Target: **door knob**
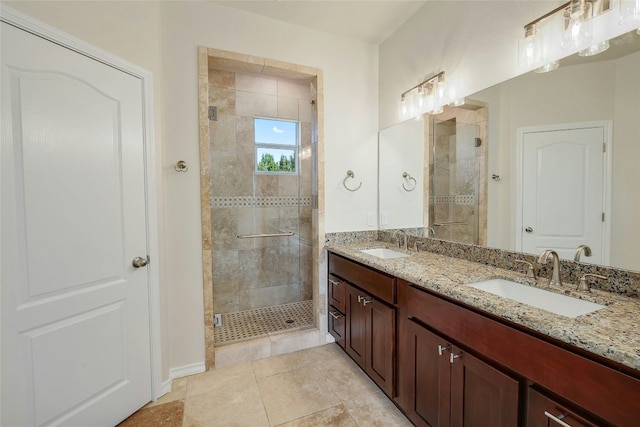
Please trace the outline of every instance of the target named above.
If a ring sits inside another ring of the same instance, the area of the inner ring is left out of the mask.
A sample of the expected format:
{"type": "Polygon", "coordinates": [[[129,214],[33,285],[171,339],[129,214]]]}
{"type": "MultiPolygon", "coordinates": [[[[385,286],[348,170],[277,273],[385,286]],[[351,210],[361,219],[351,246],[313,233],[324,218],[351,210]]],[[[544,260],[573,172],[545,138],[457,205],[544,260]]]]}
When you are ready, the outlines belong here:
{"type": "Polygon", "coordinates": [[[135,257],[132,262],[133,267],[138,268],[144,267],[148,265],[148,258],[139,257],[135,257]]]}
{"type": "Polygon", "coordinates": [[[531,227],[526,227],[525,230],[525,232],[530,233],[534,232],[533,231],[533,228],[531,227]]]}

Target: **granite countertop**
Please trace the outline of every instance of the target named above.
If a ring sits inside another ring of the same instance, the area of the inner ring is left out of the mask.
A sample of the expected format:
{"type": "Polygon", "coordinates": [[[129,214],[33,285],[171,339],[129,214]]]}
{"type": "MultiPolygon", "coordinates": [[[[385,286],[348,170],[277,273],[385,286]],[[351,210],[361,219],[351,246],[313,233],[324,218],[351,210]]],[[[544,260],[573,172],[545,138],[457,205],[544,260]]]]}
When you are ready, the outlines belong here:
{"type": "Polygon", "coordinates": [[[521,270],[512,271],[428,252],[410,252],[410,257],[385,259],[363,253],[360,249],[383,247],[398,250],[395,246],[382,242],[341,243],[329,243],[325,246],[328,250],[456,300],[603,357],[640,371],[640,299],[593,289],[589,294],[574,291],[576,285],[547,288],[548,278],[528,279],[521,270]],[[465,284],[493,278],[501,278],[539,287],[607,306],[591,313],[573,318],[562,316],[470,287],[465,284]]]}

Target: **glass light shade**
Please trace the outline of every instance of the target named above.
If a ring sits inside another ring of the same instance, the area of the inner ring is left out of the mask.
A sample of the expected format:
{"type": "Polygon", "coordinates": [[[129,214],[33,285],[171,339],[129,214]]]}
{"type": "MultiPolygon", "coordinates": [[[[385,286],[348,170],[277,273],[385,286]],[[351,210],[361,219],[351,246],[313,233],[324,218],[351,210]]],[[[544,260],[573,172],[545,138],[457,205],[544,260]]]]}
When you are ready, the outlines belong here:
{"type": "Polygon", "coordinates": [[[541,65],[543,61],[543,44],[541,35],[533,31],[533,34],[527,34],[519,39],[519,65],[523,68],[529,68],[541,65]]]}
{"type": "Polygon", "coordinates": [[[534,70],[535,73],[544,73],[552,71],[558,68],[559,67],[559,63],[558,61],[554,61],[552,62],[544,65],[534,70]]]}
{"type": "Polygon", "coordinates": [[[604,42],[597,43],[579,52],[579,56],[586,57],[593,56],[603,52],[607,50],[610,46],[609,42],[607,41],[602,41],[604,42]]]}
{"type": "Polygon", "coordinates": [[[454,107],[458,107],[464,105],[465,103],[465,98],[461,98],[454,100],[450,105],[454,107]]]}
{"type": "Polygon", "coordinates": [[[441,114],[444,110],[443,111],[443,106],[438,106],[429,112],[429,113],[433,115],[441,114]]]}
{"type": "Polygon", "coordinates": [[[640,0],[620,0],[620,24],[624,24],[630,21],[636,22],[640,24],[640,0]]]}
{"type": "Polygon", "coordinates": [[[591,20],[584,21],[582,17],[576,18],[569,18],[563,33],[562,49],[576,49],[587,45],[593,40],[592,25],[591,20]]]}

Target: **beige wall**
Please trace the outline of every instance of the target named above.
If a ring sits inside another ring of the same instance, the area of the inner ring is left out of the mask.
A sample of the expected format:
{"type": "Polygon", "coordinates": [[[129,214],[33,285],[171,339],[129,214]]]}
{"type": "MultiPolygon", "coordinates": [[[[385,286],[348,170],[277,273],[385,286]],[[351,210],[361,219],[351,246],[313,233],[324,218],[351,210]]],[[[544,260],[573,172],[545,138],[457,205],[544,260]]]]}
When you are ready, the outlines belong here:
{"type": "Polygon", "coordinates": [[[164,341],[163,362],[166,378],[170,368],[195,367],[204,362],[204,344],[198,138],[197,46],[205,46],[320,68],[324,71],[325,105],[324,117],[325,155],[324,159],[326,182],[325,228],[326,232],[367,229],[367,214],[377,210],[377,46],[352,39],[317,31],[205,2],[134,2],[60,2],[56,1],[34,2],[4,2],[11,7],[153,72],[155,93],[155,123],[158,160],[161,268],[162,308],[164,341]],[[363,182],[363,188],[354,194],[341,191],[342,181],[347,169],[352,169],[363,182]],[[172,169],[178,160],[185,160],[190,168],[189,173],[177,173],[172,169]]]}

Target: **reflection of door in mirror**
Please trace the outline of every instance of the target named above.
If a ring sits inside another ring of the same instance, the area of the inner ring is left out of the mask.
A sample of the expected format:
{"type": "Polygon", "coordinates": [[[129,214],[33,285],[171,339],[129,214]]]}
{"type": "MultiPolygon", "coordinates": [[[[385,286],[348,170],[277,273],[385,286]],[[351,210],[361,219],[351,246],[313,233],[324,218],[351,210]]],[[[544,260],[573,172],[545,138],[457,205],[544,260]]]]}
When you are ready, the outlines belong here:
{"type": "Polygon", "coordinates": [[[486,244],[486,115],[484,107],[469,104],[469,107],[447,108],[444,113],[433,117],[430,122],[429,177],[429,206],[428,225],[434,229],[436,238],[471,244],[486,244]]]}
{"type": "Polygon", "coordinates": [[[518,176],[521,187],[518,206],[518,216],[522,221],[516,221],[517,250],[537,254],[546,249],[553,249],[564,259],[573,259],[578,245],[588,245],[592,254],[582,261],[600,264],[609,264],[609,241],[608,184],[609,180],[605,173],[610,172],[607,162],[607,152],[612,148],[607,143],[608,127],[607,122],[589,123],[520,129],[521,159],[518,176]]]}

